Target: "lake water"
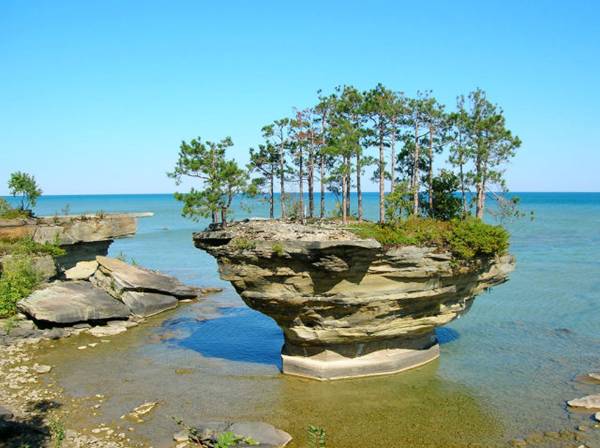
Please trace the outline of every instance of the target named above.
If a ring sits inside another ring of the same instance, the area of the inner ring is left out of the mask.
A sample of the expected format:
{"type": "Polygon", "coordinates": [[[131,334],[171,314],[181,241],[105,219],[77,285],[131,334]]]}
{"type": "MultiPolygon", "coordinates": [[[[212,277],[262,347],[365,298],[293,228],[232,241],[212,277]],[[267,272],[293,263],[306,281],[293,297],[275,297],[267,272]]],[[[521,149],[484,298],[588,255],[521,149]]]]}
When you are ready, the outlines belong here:
{"type": "MultiPolygon", "coordinates": [[[[155,216],[139,220],[137,236],[116,241],[110,249],[112,255],[121,253],[147,267],[162,270],[192,284],[224,287],[224,291],[201,303],[179,308],[168,316],[124,334],[118,349],[103,346],[95,353],[78,354],[72,342],[62,342],[60,354],[48,355],[64,361],[58,369],[67,392],[81,395],[106,392],[112,408],[102,418],[109,419],[145,400],[160,399],[163,411],[139,433],[157,446],[170,446],[168,440],[174,429],[168,415],[176,415],[191,423],[199,420],[238,419],[265,420],[290,432],[296,438],[295,446],[305,446],[305,428],[309,423],[325,427],[331,447],[501,446],[515,437],[537,437],[543,431],[572,430],[580,424],[591,426],[590,413],[573,413],[566,409],[565,400],[600,392],[600,386],[576,381],[576,375],[600,369],[600,193],[521,193],[523,210],[535,212],[535,220],[524,219],[510,224],[512,253],[517,256],[517,268],[508,282],[478,297],[469,313],[438,332],[442,343],[440,360],[419,369],[391,376],[322,383],[280,375],[281,330],[268,318],[246,307],[229,284],[219,279],[215,260],[192,245],[191,232],[204,228],[206,221],[196,223],[179,217],[180,205],[169,195],[76,196],[42,197],[35,212],[39,214],[57,214],[69,203],[71,213],[103,211],[152,211],[155,216]],[[110,372],[100,380],[91,373],[110,372]]],[[[377,194],[365,194],[365,215],[376,217],[377,194]]],[[[583,434],[589,447],[600,446],[599,430],[590,430],[583,434]]],[[[267,207],[261,204],[251,215],[264,217],[267,207]]],[[[564,446],[559,442],[546,439],[540,446],[564,446]]]]}

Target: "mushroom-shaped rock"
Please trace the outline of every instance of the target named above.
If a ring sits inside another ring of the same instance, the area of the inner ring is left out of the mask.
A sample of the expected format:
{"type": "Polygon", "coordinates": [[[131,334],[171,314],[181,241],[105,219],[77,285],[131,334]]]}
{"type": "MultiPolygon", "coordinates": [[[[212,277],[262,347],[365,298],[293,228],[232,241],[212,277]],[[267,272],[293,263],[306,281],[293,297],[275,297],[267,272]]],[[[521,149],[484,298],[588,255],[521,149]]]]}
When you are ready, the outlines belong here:
{"type": "Polygon", "coordinates": [[[249,221],[232,224],[224,230],[210,230],[193,234],[195,245],[217,258],[221,278],[230,281],[247,305],[272,317],[283,330],[285,341],[282,354],[284,373],[325,380],[392,373],[425,364],[439,356],[439,349],[434,332],[435,327],[448,323],[467,310],[477,294],[492,286],[505,282],[514,267],[514,258],[509,255],[479,258],[467,266],[457,267],[451,254],[434,247],[411,246],[386,248],[373,239],[362,239],[336,225],[304,225],[272,221],[249,221]]]}

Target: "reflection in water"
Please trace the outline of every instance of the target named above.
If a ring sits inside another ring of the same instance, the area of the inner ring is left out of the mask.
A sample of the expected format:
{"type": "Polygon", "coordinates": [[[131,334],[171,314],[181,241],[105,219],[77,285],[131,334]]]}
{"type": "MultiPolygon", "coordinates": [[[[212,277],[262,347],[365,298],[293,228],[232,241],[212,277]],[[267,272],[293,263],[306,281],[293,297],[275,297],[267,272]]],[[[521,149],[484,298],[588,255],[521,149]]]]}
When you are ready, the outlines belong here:
{"type": "Polygon", "coordinates": [[[192,318],[185,320],[180,319],[176,322],[169,321],[165,322],[164,327],[182,329],[186,330],[189,335],[182,339],[173,339],[169,341],[180,347],[193,350],[207,357],[220,358],[235,361],[269,364],[281,368],[281,359],[280,354],[283,341],[282,333],[273,321],[268,317],[258,312],[245,307],[221,307],[217,310],[222,314],[219,318],[201,321],[192,318]]]}

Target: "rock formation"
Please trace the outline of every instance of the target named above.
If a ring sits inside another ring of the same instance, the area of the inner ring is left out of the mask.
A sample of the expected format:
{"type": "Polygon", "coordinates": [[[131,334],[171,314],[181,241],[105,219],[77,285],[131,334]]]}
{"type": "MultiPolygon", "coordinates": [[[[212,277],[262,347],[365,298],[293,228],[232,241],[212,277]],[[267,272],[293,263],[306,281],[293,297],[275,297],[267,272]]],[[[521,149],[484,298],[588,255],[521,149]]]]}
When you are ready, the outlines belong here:
{"type": "Polygon", "coordinates": [[[94,260],[97,255],[107,255],[109,246],[115,238],[119,238],[134,235],[137,227],[137,218],[151,216],[151,213],[129,213],[122,214],[74,215],[67,216],[39,217],[27,219],[20,219],[0,220],[0,239],[14,239],[28,237],[39,243],[56,243],[66,250],[66,254],[56,260],[59,270],[63,271],[72,267],[79,261],[88,260],[94,260]]]}
{"type": "Polygon", "coordinates": [[[434,332],[435,327],[446,324],[467,310],[477,294],[490,287],[505,282],[514,267],[514,258],[509,255],[478,259],[468,265],[457,265],[451,254],[434,247],[410,246],[386,248],[373,239],[362,239],[350,232],[331,225],[303,225],[271,221],[249,221],[233,224],[222,230],[209,230],[193,234],[195,245],[217,258],[221,278],[230,281],[247,305],[272,317],[283,330],[285,341],[282,353],[284,373],[320,379],[332,379],[393,373],[424,364],[440,356],[434,332]]]}
{"type": "Polygon", "coordinates": [[[90,321],[94,322],[128,318],[132,315],[138,318],[145,318],[176,307],[180,299],[194,298],[214,290],[186,286],[175,278],[164,274],[128,264],[120,260],[106,257],[98,256],[96,261],[79,263],[70,270],[66,271],[65,276],[73,280],[54,282],[33,292],[30,296],[18,303],[19,310],[44,325],[57,325],[73,324],[90,321]]]}

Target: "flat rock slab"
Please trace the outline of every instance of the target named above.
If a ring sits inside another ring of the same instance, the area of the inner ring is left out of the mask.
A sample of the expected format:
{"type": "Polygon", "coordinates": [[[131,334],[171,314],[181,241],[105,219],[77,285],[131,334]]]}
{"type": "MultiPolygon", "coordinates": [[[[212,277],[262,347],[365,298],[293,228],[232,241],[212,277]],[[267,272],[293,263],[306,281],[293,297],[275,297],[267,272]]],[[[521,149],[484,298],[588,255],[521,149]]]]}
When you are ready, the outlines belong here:
{"type": "Polygon", "coordinates": [[[594,394],[596,395],[591,395],[576,399],[568,401],[567,404],[571,407],[590,409],[600,409],[600,394],[594,394]]]}
{"type": "Polygon", "coordinates": [[[143,292],[127,291],[122,294],[121,299],[131,312],[133,314],[140,317],[148,317],[176,307],[178,303],[178,299],[174,296],[148,292],[143,292]]]}
{"type": "Polygon", "coordinates": [[[99,265],[97,261],[94,260],[90,261],[81,261],[77,263],[74,267],[64,272],[65,277],[69,280],[86,280],[90,278],[96,271],[99,265]]]}
{"type": "Polygon", "coordinates": [[[114,288],[117,292],[122,294],[125,290],[156,292],[183,298],[188,297],[196,297],[200,291],[196,288],[192,287],[183,284],[175,278],[171,276],[130,265],[120,260],[108,257],[98,256],[97,260],[103,273],[111,277],[114,281],[114,288]]]}
{"type": "Polygon", "coordinates": [[[593,372],[588,374],[588,377],[593,380],[596,381],[600,382],[600,372],[593,372]]]}
{"type": "Polygon", "coordinates": [[[83,281],[71,281],[69,282],[56,282],[43,289],[35,291],[27,298],[18,303],[18,309],[37,320],[63,324],[67,324],[92,320],[102,320],[126,318],[130,315],[128,307],[102,290],[94,287],[90,283],[83,281]]]}

